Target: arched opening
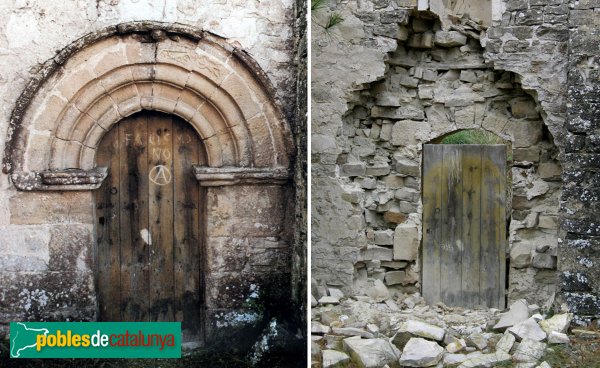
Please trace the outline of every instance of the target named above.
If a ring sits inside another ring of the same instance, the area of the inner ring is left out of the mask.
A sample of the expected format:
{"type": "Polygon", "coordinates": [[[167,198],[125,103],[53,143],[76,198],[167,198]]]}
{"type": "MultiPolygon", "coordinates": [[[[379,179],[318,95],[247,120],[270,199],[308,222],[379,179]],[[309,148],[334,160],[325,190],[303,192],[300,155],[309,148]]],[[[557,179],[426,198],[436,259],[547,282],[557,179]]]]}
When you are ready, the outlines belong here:
{"type": "Polygon", "coordinates": [[[96,164],[108,168],[107,178],[96,192],[97,274],[97,287],[99,299],[99,319],[103,321],[182,321],[183,342],[203,342],[203,310],[204,306],[203,267],[203,215],[204,199],[192,169],[194,165],[206,165],[206,155],[204,147],[196,132],[188,123],[175,116],[152,111],[143,111],[122,120],[111,128],[102,139],[97,150],[96,164]]]}
{"type": "Polygon", "coordinates": [[[355,258],[346,260],[353,265],[353,274],[341,281],[339,274],[322,274],[322,281],[343,284],[349,294],[368,293],[379,279],[393,296],[423,291],[422,244],[423,239],[424,203],[422,196],[424,147],[434,143],[506,144],[506,153],[496,161],[505,165],[505,218],[511,222],[500,230],[507,241],[505,267],[507,271],[506,290],[501,291],[511,301],[523,298],[543,306],[552,296],[556,287],[553,276],[556,268],[558,201],[561,192],[558,150],[544,122],[546,115],[529,91],[525,90],[520,76],[506,70],[496,70],[486,62],[480,41],[467,33],[441,31],[440,22],[429,14],[418,13],[397,33],[398,47],[387,56],[384,76],[369,84],[356,86],[343,119],[342,134],[346,138],[336,162],[338,179],[343,183],[344,197],[352,206],[348,216],[361,235],[353,243],[357,249],[355,258]],[[359,222],[356,213],[363,214],[359,222]]]}

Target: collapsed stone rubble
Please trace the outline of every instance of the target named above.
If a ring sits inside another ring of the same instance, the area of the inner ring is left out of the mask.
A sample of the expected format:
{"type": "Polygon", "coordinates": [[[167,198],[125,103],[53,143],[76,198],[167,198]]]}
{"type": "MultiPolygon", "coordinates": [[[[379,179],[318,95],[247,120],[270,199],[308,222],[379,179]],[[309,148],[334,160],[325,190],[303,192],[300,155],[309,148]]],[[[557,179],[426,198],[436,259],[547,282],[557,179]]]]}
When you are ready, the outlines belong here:
{"type": "MultiPolygon", "coordinates": [[[[370,368],[419,367],[437,367],[480,368],[508,364],[521,368],[546,368],[551,367],[543,358],[546,353],[555,346],[570,343],[568,332],[573,318],[571,312],[551,315],[542,313],[537,305],[528,303],[523,299],[516,301],[504,311],[486,308],[466,309],[458,307],[451,308],[441,303],[429,307],[418,293],[376,299],[369,296],[344,297],[337,288],[328,288],[327,293],[334,294],[335,298],[324,296],[313,302],[311,332],[312,367],[332,368],[346,366],[351,363],[358,367],[370,368]]],[[[585,334],[594,332],[573,329],[572,333],[585,334]]]]}

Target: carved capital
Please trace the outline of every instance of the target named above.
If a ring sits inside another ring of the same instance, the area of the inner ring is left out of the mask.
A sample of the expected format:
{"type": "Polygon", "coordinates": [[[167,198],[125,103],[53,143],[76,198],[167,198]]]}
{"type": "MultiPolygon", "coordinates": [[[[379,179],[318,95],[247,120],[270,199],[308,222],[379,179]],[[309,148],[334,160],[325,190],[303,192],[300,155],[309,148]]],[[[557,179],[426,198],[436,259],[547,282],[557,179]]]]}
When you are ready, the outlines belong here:
{"type": "Polygon", "coordinates": [[[107,175],[107,167],[98,167],[90,170],[73,169],[32,172],[16,172],[11,175],[11,179],[17,189],[23,191],[74,191],[93,190],[99,188],[107,175]]]}
{"type": "Polygon", "coordinates": [[[278,185],[285,184],[288,180],[290,175],[288,169],[283,167],[277,168],[263,168],[241,167],[209,167],[194,165],[193,172],[196,178],[199,182],[201,186],[222,186],[242,184],[274,184],[278,185]]]}

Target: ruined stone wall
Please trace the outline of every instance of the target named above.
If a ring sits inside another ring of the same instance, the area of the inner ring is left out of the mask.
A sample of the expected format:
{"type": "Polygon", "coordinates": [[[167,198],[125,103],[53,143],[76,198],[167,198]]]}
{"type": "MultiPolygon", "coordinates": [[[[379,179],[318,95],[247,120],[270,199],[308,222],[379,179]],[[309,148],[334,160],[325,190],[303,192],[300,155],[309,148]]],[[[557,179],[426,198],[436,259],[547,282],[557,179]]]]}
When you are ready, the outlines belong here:
{"type": "MultiPolygon", "coordinates": [[[[76,41],[121,23],[135,21],[157,21],[210,32],[223,38],[233,48],[243,51],[256,61],[269,83],[273,85],[274,97],[291,125],[296,123],[296,47],[294,39],[295,1],[274,2],[212,1],[207,2],[158,0],[68,1],[54,2],[26,0],[0,3],[0,62],[3,66],[0,72],[0,151],[4,152],[9,122],[17,101],[28,83],[42,82],[47,75],[39,74],[61,50],[76,41]]],[[[94,264],[95,221],[93,192],[20,192],[4,172],[0,178],[0,227],[5,235],[0,240],[0,282],[3,292],[0,302],[0,321],[5,332],[5,322],[19,320],[62,320],[66,319],[93,320],[97,315],[94,264]]],[[[281,204],[294,202],[294,193],[281,186],[261,186],[250,185],[207,189],[208,206],[216,216],[210,217],[207,225],[207,268],[212,272],[207,304],[211,312],[211,328],[227,327],[245,320],[237,315],[229,316],[224,311],[245,311],[248,295],[260,295],[265,304],[258,309],[275,307],[277,298],[289,300],[292,235],[288,225],[293,222],[292,209],[281,204]],[[223,205],[235,203],[246,210],[242,216],[235,207],[223,205]],[[232,227],[232,218],[240,221],[237,227],[232,227]],[[226,288],[230,282],[236,290],[226,288]]],[[[33,136],[52,136],[52,131],[35,127],[27,132],[33,136]]],[[[55,63],[65,63],[64,59],[57,57],[55,63]]],[[[176,37],[168,42],[184,41],[176,37]]]]}
{"type": "Polygon", "coordinates": [[[559,278],[556,308],[573,311],[585,321],[587,316],[599,315],[600,311],[598,276],[594,266],[599,262],[598,247],[597,211],[596,205],[598,186],[596,182],[597,159],[594,155],[597,143],[595,117],[597,113],[598,78],[596,74],[598,53],[597,34],[598,30],[597,11],[600,7],[598,1],[569,1],[565,0],[543,1],[509,1],[500,2],[504,9],[494,21],[494,26],[488,30],[486,44],[487,57],[498,67],[521,74],[523,87],[533,92],[543,109],[545,122],[554,136],[561,152],[564,169],[562,179],[564,190],[561,199],[561,231],[559,239],[558,258],[559,278]]]}
{"type": "Polygon", "coordinates": [[[389,37],[398,41],[399,45],[387,58],[385,75],[376,82],[355,87],[347,99],[349,109],[345,112],[337,143],[341,151],[336,160],[335,178],[340,184],[339,199],[351,205],[346,225],[356,232],[355,239],[342,241],[329,249],[335,254],[341,246],[354,245],[355,249],[343,253],[348,257],[348,273],[352,271],[352,280],[327,280],[327,275],[319,280],[330,286],[342,286],[346,292],[362,295],[369,294],[375,280],[381,280],[390,291],[411,292],[420,291],[421,191],[422,144],[432,142],[451,132],[466,129],[482,129],[496,134],[509,142],[509,164],[511,168],[513,206],[506,212],[510,222],[509,300],[526,297],[533,302],[544,304],[555,292],[558,199],[560,195],[560,164],[556,161],[558,150],[554,148],[551,135],[544,128],[535,100],[522,90],[519,78],[510,72],[495,71],[486,64],[479,41],[466,32],[444,31],[437,18],[424,15],[412,17],[408,23],[386,33],[389,37]]]}

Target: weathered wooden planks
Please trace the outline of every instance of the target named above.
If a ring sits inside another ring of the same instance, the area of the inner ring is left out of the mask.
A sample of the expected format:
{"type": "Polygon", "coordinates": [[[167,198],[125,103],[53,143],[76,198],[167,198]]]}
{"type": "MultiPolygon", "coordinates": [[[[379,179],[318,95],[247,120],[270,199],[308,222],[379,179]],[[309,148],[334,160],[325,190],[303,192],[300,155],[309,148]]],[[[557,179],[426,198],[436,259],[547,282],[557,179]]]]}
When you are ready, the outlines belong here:
{"type": "Polygon", "coordinates": [[[200,241],[200,209],[197,203],[201,203],[199,187],[197,181],[189,169],[193,165],[206,163],[199,142],[194,138],[196,134],[190,126],[175,120],[173,124],[173,154],[174,158],[173,167],[175,193],[174,206],[174,288],[175,299],[174,308],[176,320],[182,321],[182,332],[185,340],[198,340],[201,323],[201,313],[199,313],[201,306],[200,272],[197,271],[201,268],[200,241]]]}
{"type": "MultiPolygon", "coordinates": [[[[100,271],[97,278],[99,303],[101,310],[101,320],[108,321],[121,321],[120,305],[121,301],[121,278],[120,265],[121,261],[120,250],[120,193],[119,189],[120,177],[120,170],[109,170],[103,185],[95,194],[96,198],[97,230],[97,266],[100,271]]],[[[107,133],[98,150],[97,161],[100,165],[119,168],[119,129],[113,129],[107,133]]]]}
{"type": "Polygon", "coordinates": [[[424,298],[428,301],[438,301],[442,300],[441,293],[440,250],[442,227],[441,208],[442,198],[442,176],[443,154],[443,147],[439,145],[423,145],[423,152],[424,156],[423,165],[423,193],[422,197],[423,205],[423,263],[422,282],[423,286],[422,291],[424,298]]]}
{"type": "Polygon", "coordinates": [[[462,196],[463,216],[463,232],[462,236],[463,242],[463,248],[461,264],[462,272],[462,297],[465,305],[474,306],[480,304],[479,290],[480,284],[480,259],[481,237],[481,182],[482,178],[481,157],[481,150],[480,146],[465,145],[462,149],[463,153],[462,158],[462,170],[463,184],[462,196]]]}
{"type": "Polygon", "coordinates": [[[505,247],[506,241],[505,216],[506,186],[506,147],[502,145],[424,145],[423,172],[423,295],[429,303],[443,302],[448,305],[470,307],[481,305],[504,308],[505,247]]]}
{"type": "Polygon", "coordinates": [[[198,135],[190,125],[178,118],[158,113],[144,112],[125,119],[107,133],[98,149],[97,164],[109,167],[109,176],[96,194],[98,226],[98,286],[102,321],[181,321],[185,341],[202,341],[202,250],[200,221],[202,212],[200,188],[191,170],[192,166],[205,163],[204,149],[198,135]]]}
{"type": "Polygon", "coordinates": [[[120,223],[121,245],[121,304],[122,316],[123,320],[144,321],[149,320],[148,311],[149,271],[148,259],[149,249],[148,239],[143,239],[148,232],[148,188],[147,133],[147,120],[145,115],[137,115],[119,125],[120,164],[120,205],[121,219],[120,223]]]}
{"type": "Polygon", "coordinates": [[[506,155],[505,146],[482,146],[482,168],[483,172],[482,181],[481,214],[482,218],[481,251],[481,264],[485,266],[480,272],[480,293],[485,296],[486,305],[494,307],[504,308],[504,271],[506,234],[505,214],[506,182],[506,155]]]}

